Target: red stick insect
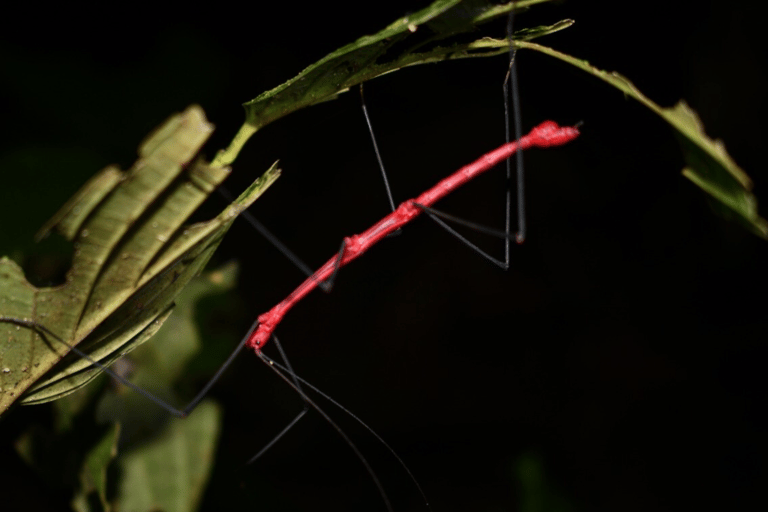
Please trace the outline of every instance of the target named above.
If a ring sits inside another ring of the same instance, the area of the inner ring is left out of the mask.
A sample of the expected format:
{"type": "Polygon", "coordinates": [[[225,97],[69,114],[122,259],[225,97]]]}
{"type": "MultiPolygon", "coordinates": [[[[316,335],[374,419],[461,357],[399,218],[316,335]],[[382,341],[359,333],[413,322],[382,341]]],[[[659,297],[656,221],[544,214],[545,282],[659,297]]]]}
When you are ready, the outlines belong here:
{"type": "Polygon", "coordinates": [[[475,161],[463,167],[416,198],[404,202],[393,212],[386,216],[363,233],[345,238],[338,254],[329,260],[285,299],[269,311],[258,317],[258,327],[248,339],[247,346],[259,352],[271,337],[275,329],[289,310],[323,281],[332,277],[342,267],[361,256],[375,244],[418,217],[423,211],[430,212],[430,207],[436,202],[469,181],[487,171],[517,152],[528,148],[558,146],[574,140],[579,134],[577,127],[560,127],[552,121],[546,121],[535,128],[527,135],[516,141],[508,143],[484,155],[475,161]]]}
{"type": "MultiPolygon", "coordinates": [[[[339,269],[361,256],[378,242],[389,236],[425,212],[434,218],[435,214],[431,206],[442,198],[516,153],[532,147],[548,147],[562,145],[575,139],[579,134],[577,127],[561,127],[552,121],[546,121],[518,140],[508,143],[484,155],[475,161],[463,167],[416,198],[404,201],[400,206],[362,233],[344,238],[339,251],[284,299],[269,311],[259,316],[250,334],[243,341],[236,352],[245,344],[256,352],[258,356],[271,365],[275,363],[260,352],[268,340],[275,337],[273,332],[289,310],[316,288],[326,282],[332,283],[339,269]]],[[[363,456],[354,445],[329,417],[311,402],[303,392],[279,345],[278,347],[288,368],[280,368],[293,376],[295,389],[299,392],[304,400],[322,414],[347,441],[371,474],[388,509],[392,510],[388,497],[381,484],[363,456]]],[[[426,502],[426,496],[407,467],[390,448],[419,488],[426,502]]],[[[283,430],[280,434],[251,460],[259,457],[287,430],[283,430]]],[[[291,428],[306,412],[306,407],[285,429],[291,428]]],[[[280,375],[289,383],[288,377],[280,375]]]]}

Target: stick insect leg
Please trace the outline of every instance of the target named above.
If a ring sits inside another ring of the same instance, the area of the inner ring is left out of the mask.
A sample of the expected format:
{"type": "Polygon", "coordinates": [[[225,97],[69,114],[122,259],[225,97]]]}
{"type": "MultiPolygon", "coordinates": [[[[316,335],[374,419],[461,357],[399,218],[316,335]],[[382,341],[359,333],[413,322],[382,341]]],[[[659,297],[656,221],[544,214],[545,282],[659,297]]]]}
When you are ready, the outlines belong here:
{"type": "MultiPolygon", "coordinates": [[[[509,98],[511,94],[514,120],[514,134],[515,140],[519,140],[522,133],[522,127],[517,74],[515,65],[516,49],[513,40],[513,31],[514,9],[509,14],[507,26],[507,35],[509,42],[509,68],[503,84],[504,110],[505,116],[505,142],[510,143],[510,119],[509,98]]],[[[523,155],[521,151],[515,153],[517,173],[517,203],[518,229],[516,235],[516,240],[519,245],[524,242],[526,235],[526,229],[523,155]]],[[[506,197],[506,224],[508,233],[510,226],[510,208],[511,194],[509,185],[511,184],[511,158],[507,158],[506,163],[506,178],[508,183],[506,197]]],[[[505,260],[508,265],[510,249],[508,240],[505,245],[505,260]]]]}
{"type": "MultiPolygon", "coordinates": [[[[298,390],[305,404],[303,410],[254,456],[246,463],[250,464],[257,460],[285,435],[307,412],[310,406],[297,378],[283,349],[277,337],[273,335],[272,337],[286,366],[277,366],[290,375],[293,381],[293,387],[298,390]]],[[[384,184],[387,197],[391,210],[396,210],[388,178],[373,130],[372,125],[365,101],[364,95],[363,84],[360,84],[360,94],[362,110],[364,115],[384,184]]],[[[245,219],[293,262],[309,277],[313,274],[310,269],[270,233],[255,218],[251,216],[245,219]]],[[[319,283],[324,291],[331,292],[339,271],[346,247],[346,240],[342,242],[335,261],[333,273],[325,280],[319,283]]],[[[277,364],[269,358],[270,364],[277,364]]]]}
{"type": "MultiPolygon", "coordinates": [[[[391,211],[395,211],[396,207],[391,190],[388,178],[374,132],[372,127],[372,123],[367,108],[364,96],[363,84],[361,82],[360,89],[361,105],[370,137],[373,145],[379,167],[383,180],[391,211]]],[[[386,236],[391,237],[401,235],[402,229],[398,229],[386,236]]]]}
{"type": "MultiPolygon", "coordinates": [[[[303,273],[308,277],[313,274],[312,269],[307,265],[291,250],[276,237],[264,224],[259,221],[249,211],[244,211],[241,215],[245,220],[303,273]]],[[[396,209],[388,178],[374,132],[365,101],[363,88],[363,84],[360,84],[360,89],[361,105],[382,177],[388,201],[392,212],[396,209]]],[[[332,276],[327,280],[320,283],[319,285],[323,291],[329,293],[332,289],[338,267],[332,276]]],[[[223,185],[218,187],[219,194],[227,201],[231,202],[234,199],[231,193],[223,185]]],[[[390,235],[390,237],[401,233],[400,229],[390,235]]]]}
{"type": "Polygon", "coordinates": [[[65,341],[46,327],[34,321],[5,317],[0,317],[0,322],[10,323],[31,329],[37,332],[46,342],[50,344],[48,337],[67,347],[78,356],[86,360],[116,380],[154,403],[176,417],[185,418],[191,413],[220,378],[244,347],[252,331],[257,327],[258,323],[254,322],[248,332],[242,339],[224,363],[198,394],[183,408],[177,409],[155,395],[131,382],[81,350],[65,341]]]}
{"type": "MultiPolygon", "coordinates": [[[[34,321],[0,316],[0,322],[9,323],[34,330],[48,342],[48,337],[67,347],[76,354],[89,362],[117,380],[175,416],[181,418],[187,417],[201,401],[243,348],[252,331],[258,326],[258,322],[254,322],[248,332],[222,366],[190,403],[182,409],[178,409],[119,375],[84,352],[66,342],[48,328],[34,321]]],[[[297,392],[305,403],[305,409],[296,417],[269,443],[247,462],[250,463],[257,459],[272,446],[304,416],[310,406],[314,409],[331,425],[350,447],[362,463],[374,482],[384,502],[388,512],[394,512],[391,504],[382,484],[370,465],[360,451],[338,425],[318,406],[305,394],[301,387],[296,375],[291,368],[283,350],[278,348],[287,366],[280,369],[273,367],[274,362],[259,351],[258,356],[297,392]],[[282,373],[281,369],[293,376],[293,383],[287,376],[282,373]]],[[[279,342],[275,336],[276,345],[280,347],[279,342]]]]}
{"type": "Polygon", "coordinates": [[[340,269],[347,243],[346,240],[343,240],[334,263],[334,268],[333,273],[325,280],[321,283],[328,288],[328,291],[332,290],[339,271],[340,269]]]}
{"type": "MultiPolygon", "coordinates": [[[[372,142],[385,187],[388,200],[392,211],[396,209],[387,175],[373,129],[369,113],[365,102],[363,86],[361,83],[360,90],[361,104],[366,123],[372,142]]],[[[324,291],[330,291],[335,283],[336,278],[338,274],[346,247],[346,241],[343,241],[339,250],[334,266],[334,270],[330,277],[321,283],[324,287],[324,291]]],[[[443,224],[446,229],[453,234],[476,250],[482,252],[482,251],[453,230],[443,224]]],[[[399,229],[387,236],[399,235],[402,231],[399,229]]],[[[492,257],[485,255],[488,258],[498,264],[492,257]]]]}
{"type": "MultiPolygon", "coordinates": [[[[457,224],[465,226],[475,231],[502,239],[511,239],[516,238],[516,235],[506,231],[490,227],[467,220],[415,202],[412,204],[421,209],[434,220],[437,218],[448,220],[457,224]]],[[[485,255],[485,253],[474,245],[470,243],[470,247],[477,250],[485,255]]],[[[505,263],[500,260],[494,260],[498,265],[504,267],[505,263]]],[[[464,241],[463,236],[461,241],[464,241]]]]}
{"type": "MultiPolygon", "coordinates": [[[[275,366],[290,376],[293,382],[292,386],[298,391],[305,404],[303,410],[265,446],[249,460],[249,465],[258,459],[286,434],[307,412],[310,406],[305,394],[301,388],[299,380],[303,380],[298,377],[291,367],[290,363],[277,337],[273,335],[272,338],[276,345],[285,366],[280,365],[263,354],[260,356],[272,366],[275,366]]],[[[364,95],[363,83],[359,85],[361,106],[383,181],[391,212],[396,208],[384,164],[372,126],[364,95]]],[[[251,224],[308,275],[312,275],[311,269],[304,269],[304,264],[286,248],[282,249],[282,245],[271,233],[265,234],[266,229],[254,218],[245,217],[251,224]]],[[[327,292],[332,289],[339,271],[346,247],[346,241],[343,241],[337,254],[333,272],[329,278],[319,284],[327,292]]],[[[392,449],[374,432],[360,420],[324,394],[319,393],[344,410],[371,432],[387,447],[404,466],[402,462],[392,449]]],[[[413,477],[410,471],[406,466],[406,470],[412,479],[413,477]]],[[[417,483],[420,492],[425,495],[417,483]]]]}
{"type": "MultiPolygon", "coordinates": [[[[492,263],[505,270],[509,269],[510,259],[511,222],[511,157],[506,160],[505,215],[505,231],[501,231],[464,220],[438,210],[414,203],[418,207],[425,211],[430,218],[468,247],[492,263]],[[484,233],[504,239],[504,261],[500,260],[492,256],[467,239],[443,221],[442,218],[484,233]]],[[[519,140],[522,133],[517,76],[515,64],[516,50],[513,41],[513,27],[514,11],[510,11],[507,27],[507,35],[510,47],[508,70],[503,83],[503,88],[505,127],[505,139],[508,144],[511,136],[510,123],[510,118],[514,118],[514,130],[515,140],[519,140]],[[512,115],[510,115],[510,94],[512,98],[512,115]]],[[[526,235],[525,206],[524,197],[524,172],[522,151],[516,151],[517,185],[518,230],[514,236],[517,243],[522,243],[526,235]]]]}
{"type": "MultiPolygon", "coordinates": [[[[307,278],[313,274],[312,269],[300,258],[274,235],[264,224],[257,220],[255,216],[245,209],[240,215],[260,234],[280,252],[303,273],[307,278]]],[[[217,188],[220,195],[228,202],[232,202],[234,198],[230,192],[222,185],[217,188]]],[[[324,292],[330,292],[330,288],[325,282],[318,284],[324,292]]]]}
{"type": "Polygon", "coordinates": [[[388,178],[377,142],[372,126],[371,120],[367,108],[364,96],[363,84],[361,83],[359,88],[360,92],[361,103],[362,109],[366,122],[373,146],[377,160],[382,176],[388,200],[392,211],[394,211],[396,207],[393,198],[388,178]]]}
{"type": "Polygon", "coordinates": [[[504,232],[476,224],[424,206],[417,203],[412,203],[416,206],[424,210],[431,219],[465,245],[490,262],[498,266],[503,270],[507,270],[510,267],[508,261],[502,261],[492,256],[481,249],[462,235],[440,218],[442,217],[447,218],[456,222],[476,229],[483,232],[509,240],[509,232],[504,232]]]}

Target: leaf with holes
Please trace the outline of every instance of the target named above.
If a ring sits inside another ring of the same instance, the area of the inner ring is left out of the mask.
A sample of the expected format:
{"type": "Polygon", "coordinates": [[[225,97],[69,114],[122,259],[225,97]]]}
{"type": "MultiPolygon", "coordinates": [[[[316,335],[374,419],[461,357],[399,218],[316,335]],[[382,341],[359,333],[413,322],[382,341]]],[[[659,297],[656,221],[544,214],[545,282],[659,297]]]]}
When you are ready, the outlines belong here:
{"type": "Polygon", "coordinates": [[[110,166],[91,180],[44,228],[42,236],[54,228],[75,243],[75,255],[64,285],[52,288],[36,288],[26,280],[21,269],[8,258],[0,258],[0,414],[18,400],[26,404],[47,402],[65,395],[84,385],[101,371],[90,362],[70,351],[71,345],[105,365],[144,342],[157,331],[173,309],[174,299],[188,281],[200,272],[235,218],[275,181],[280,174],[275,164],[217,217],[210,221],[188,226],[183,225],[187,218],[229,173],[227,167],[215,167],[193,158],[213,130],[200,107],[194,106],[168,120],[140,145],[138,161],[126,173],[110,166]]]}

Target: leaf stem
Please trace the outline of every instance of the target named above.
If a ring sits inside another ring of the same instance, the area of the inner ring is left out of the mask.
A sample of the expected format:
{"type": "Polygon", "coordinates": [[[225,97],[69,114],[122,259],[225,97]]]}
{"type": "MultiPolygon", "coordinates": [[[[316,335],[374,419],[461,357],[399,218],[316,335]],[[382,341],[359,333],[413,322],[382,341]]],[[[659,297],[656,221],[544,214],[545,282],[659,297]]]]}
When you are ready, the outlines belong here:
{"type": "Polygon", "coordinates": [[[230,144],[226,149],[219,151],[210,166],[216,168],[227,166],[232,164],[247,141],[258,131],[258,127],[246,121],[240,128],[230,144]]]}

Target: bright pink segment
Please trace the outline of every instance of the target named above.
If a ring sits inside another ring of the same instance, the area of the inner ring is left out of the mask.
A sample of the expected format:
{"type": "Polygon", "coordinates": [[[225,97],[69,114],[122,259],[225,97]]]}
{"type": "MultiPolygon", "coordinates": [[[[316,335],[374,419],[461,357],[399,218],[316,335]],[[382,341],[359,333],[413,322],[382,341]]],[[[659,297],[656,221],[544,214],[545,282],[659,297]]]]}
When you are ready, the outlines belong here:
{"type": "Polygon", "coordinates": [[[526,149],[534,146],[539,147],[559,146],[575,139],[579,134],[578,129],[574,127],[559,127],[554,121],[545,121],[519,140],[504,145],[484,155],[474,162],[463,167],[456,172],[416,198],[404,201],[396,210],[382,219],[364,232],[344,239],[346,245],[340,261],[337,265],[338,254],[330,259],[286,298],[266,313],[260,315],[258,319],[259,325],[247,341],[247,345],[258,352],[266,343],[284,316],[293,306],[325,280],[332,275],[337,266],[341,268],[363,254],[378,241],[408,223],[423,212],[416,204],[431,206],[440,199],[482,173],[490,169],[513,154],[519,149],[526,149]]]}

